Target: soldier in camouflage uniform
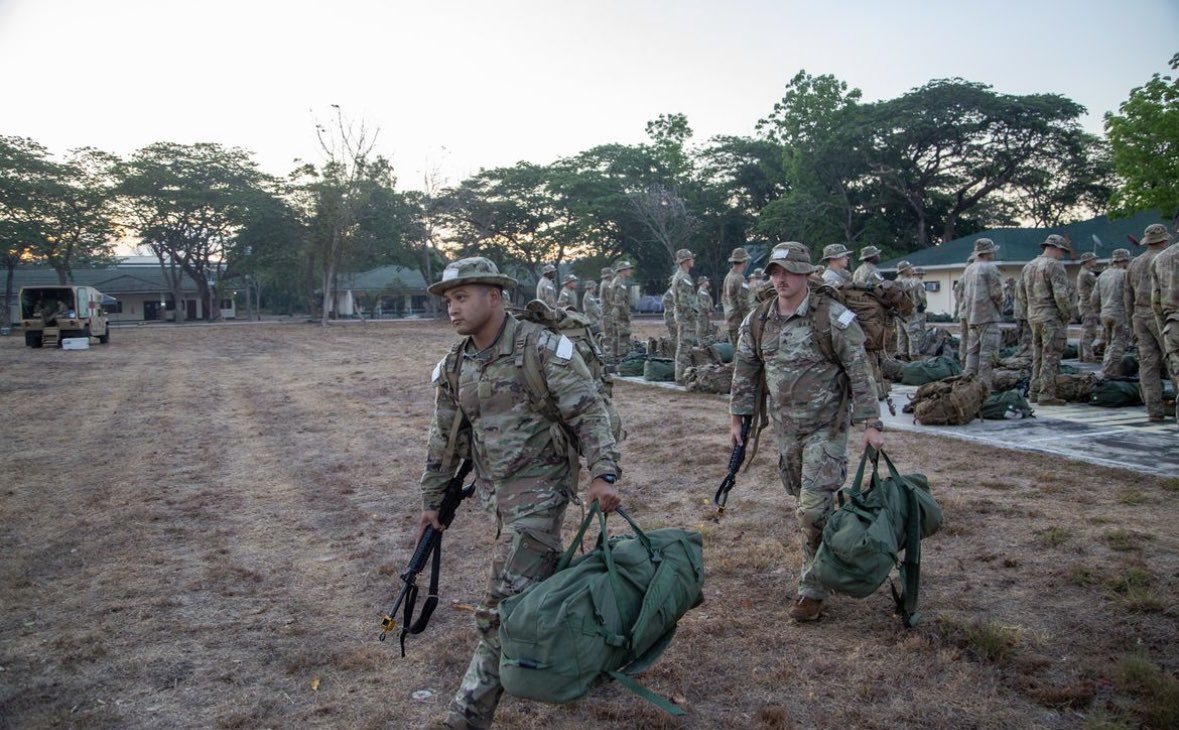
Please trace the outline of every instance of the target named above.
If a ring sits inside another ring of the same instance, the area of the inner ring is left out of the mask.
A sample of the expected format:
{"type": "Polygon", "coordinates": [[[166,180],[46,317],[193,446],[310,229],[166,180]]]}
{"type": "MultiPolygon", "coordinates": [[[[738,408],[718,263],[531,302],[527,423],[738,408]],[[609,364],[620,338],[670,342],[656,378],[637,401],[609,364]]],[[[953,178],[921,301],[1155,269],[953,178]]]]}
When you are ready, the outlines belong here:
{"type": "Polygon", "coordinates": [[[564,277],[562,288],[558,296],[557,303],[557,307],[571,309],[576,311],[578,309],[576,288],[578,283],[578,277],[572,274],[569,274],[564,277]]]}
{"type": "Polygon", "coordinates": [[[681,249],[676,252],[676,270],[670,281],[677,327],[676,354],[674,371],[675,383],[684,384],[684,370],[692,365],[691,350],[699,345],[697,330],[699,313],[699,301],[693,281],[689,272],[694,263],[694,253],[687,249],[681,249]]]}
{"type": "Polygon", "coordinates": [[[870,245],[861,249],[859,256],[861,263],[854,272],[852,278],[855,285],[875,285],[880,283],[885,279],[879,272],[876,266],[880,263],[881,251],[876,246],[870,245]]]}
{"type": "Polygon", "coordinates": [[[825,268],[822,274],[824,282],[837,289],[852,284],[852,276],[849,268],[851,251],[842,244],[825,245],[821,260],[825,268]]]}
{"type": "Polygon", "coordinates": [[[913,303],[913,311],[907,316],[897,316],[897,358],[915,361],[923,358],[922,348],[924,342],[924,316],[917,311],[924,298],[924,288],[915,275],[915,269],[908,260],[897,263],[898,280],[903,290],[913,303]]]}
{"type": "Polygon", "coordinates": [[[1032,369],[1029,399],[1041,405],[1064,405],[1065,401],[1056,397],[1056,378],[1067,339],[1067,327],[1072,307],[1067,274],[1060,260],[1065,253],[1072,253],[1069,244],[1062,236],[1052,234],[1041,245],[1042,254],[1031,263],[1025,286],[1025,300],[1027,304],[1027,314],[1032,333],[1032,369]]]}
{"type": "MultiPolygon", "coordinates": [[[[1177,393],[1179,393],[1179,245],[1171,245],[1155,256],[1150,268],[1152,309],[1162,337],[1163,350],[1171,379],[1177,393]]],[[[1179,400],[1177,400],[1175,417],[1179,420],[1179,400]]]]}
{"type": "Polygon", "coordinates": [[[601,271],[601,283],[599,287],[599,295],[603,310],[602,336],[603,350],[603,358],[608,363],[615,363],[614,342],[614,314],[612,305],[613,287],[616,272],[610,267],[604,267],[601,271]]]}
{"type": "Polygon", "coordinates": [[[724,280],[722,290],[722,303],[729,342],[735,347],[737,343],[740,324],[750,309],[750,302],[748,292],[749,288],[743,273],[749,258],[748,254],[743,247],[734,248],[728,260],[731,267],[724,280]]]}
{"type": "Polygon", "coordinates": [[[1031,329],[1028,320],[1028,312],[1026,295],[1028,280],[1035,260],[1024,265],[1015,286],[1013,317],[1016,321],[1017,329],[1018,347],[1031,351],[1031,329]]]}
{"type": "Polygon", "coordinates": [[[596,329],[596,333],[601,334],[602,318],[602,306],[596,294],[598,283],[591,279],[586,284],[586,291],[583,297],[582,303],[584,312],[594,325],[596,329]]]}
{"type": "Polygon", "coordinates": [[[1075,286],[1077,298],[1077,308],[1082,324],[1082,332],[1079,345],[1079,362],[1092,363],[1097,361],[1093,351],[1093,346],[1097,336],[1100,320],[1097,308],[1092,303],[1092,293],[1095,287],[1097,276],[1095,272],[1097,264],[1096,253],[1086,252],[1080,256],[1081,268],[1078,273],[1075,286]]]}
{"type": "Polygon", "coordinates": [[[1165,417],[1162,402],[1162,386],[1160,374],[1163,354],[1162,337],[1151,303],[1151,266],[1153,259],[1165,250],[1171,238],[1163,224],[1152,224],[1145,229],[1140,245],[1147,246],[1147,250],[1134,259],[1129,266],[1125,282],[1124,300],[1137,341],[1139,365],[1139,382],[1149,421],[1162,421],[1165,417]]]}
{"type": "Polygon", "coordinates": [[[492,556],[487,591],[475,614],[480,639],[465,676],[445,719],[432,725],[437,728],[489,728],[503,690],[499,680],[498,604],[552,574],[562,551],[561,529],[567,503],[577,489],[576,448],[592,476],[586,497],[611,512],[620,502],[614,484],[620,474],[620,457],[599,388],[571,341],[536,324],[518,320],[505,311],[504,292],[517,282],[499,273],[493,262],[477,256],[448,264],[440,281],[428,287],[431,293],[444,296],[451,321],[463,339],[434,370],[436,405],[430,429],[426,467],[421,479],[423,506],[419,530],[429,525],[442,530],[437,510],[449,479],[463,458],[473,458],[478,493],[485,506],[495,514],[498,538],[492,556]],[[529,402],[516,361],[518,348],[536,348],[551,400],[549,409],[529,402]]]}
{"type": "Polygon", "coordinates": [[[731,445],[739,444],[742,418],[754,414],[760,376],[764,373],[768,392],[768,411],[776,431],[780,476],[787,491],[798,499],[797,515],[803,538],[803,559],[798,596],[788,615],[798,622],[818,619],[829,592],[812,574],[812,566],[826,520],[834,509],[834,495],[846,478],[849,423],[864,423],[864,442],[878,448],[883,444],[879,408],[864,346],[864,335],[853,313],[834,301],[821,308],[807,286],[808,276],[814,271],[807,248],[793,241],[775,246],[766,267],[778,296],[770,303],[760,341],[756,342],[750,321],[759,315],[757,309],[744,319],[734,360],[731,403],[731,445]],[[836,361],[830,360],[812,318],[825,312],[829,318],[830,347],[836,361]]]}
{"type": "MultiPolygon", "coordinates": [[[[967,311],[964,300],[964,279],[960,278],[953,283],[954,311],[953,317],[959,324],[960,339],[958,353],[958,359],[960,363],[966,363],[966,351],[969,329],[969,324],[967,318],[967,311]]],[[[967,268],[975,262],[975,255],[972,251],[967,260],[967,268]]]]}
{"type": "Polygon", "coordinates": [[[1106,378],[1119,377],[1123,375],[1122,359],[1131,336],[1124,298],[1125,276],[1131,257],[1128,249],[1116,249],[1111,255],[1111,265],[1099,275],[1091,295],[1091,305],[1098,310],[1103,329],[1103,340],[1105,344],[1105,352],[1102,364],[1102,376],[1106,378]]]}
{"type": "Polygon", "coordinates": [[[547,263],[542,270],[542,275],[537,284],[535,298],[554,308],[557,306],[558,295],[555,283],[557,272],[556,266],[547,263]]]}
{"type": "Polygon", "coordinates": [[[1002,295],[1001,275],[993,260],[998,247],[990,238],[979,238],[974,243],[974,262],[967,267],[962,277],[963,289],[962,313],[967,323],[965,373],[974,375],[989,388],[991,387],[993,366],[999,350],[1002,295]]]}
{"type": "Polygon", "coordinates": [[[612,286],[611,303],[611,308],[613,312],[614,336],[613,350],[617,361],[625,358],[630,351],[631,343],[631,305],[629,280],[634,268],[628,261],[622,261],[615,267],[616,277],[612,286]]]}
{"type": "Polygon", "coordinates": [[[763,269],[759,267],[754,269],[751,273],[748,284],[749,289],[748,294],[748,300],[750,309],[755,308],[758,302],[758,293],[766,282],[763,269]]]}
{"type": "Polygon", "coordinates": [[[661,304],[663,308],[663,318],[665,326],[668,330],[670,339],[674,341],[677,335],[677,330],[674,307],[674,299],[672,289],[668,288],[663,294],[661,298],[661,304]]]}
{"type": "Polygon", "coordinates": [[[710,282],[708,278],[702,275],[697,278],[697,295],[699,310],[699,317],[697,323],[697,337],[702,344],[710,341],[713,335],[713,325],[711,319],[711,315],[714,305],[710,292],[710,282]]]}

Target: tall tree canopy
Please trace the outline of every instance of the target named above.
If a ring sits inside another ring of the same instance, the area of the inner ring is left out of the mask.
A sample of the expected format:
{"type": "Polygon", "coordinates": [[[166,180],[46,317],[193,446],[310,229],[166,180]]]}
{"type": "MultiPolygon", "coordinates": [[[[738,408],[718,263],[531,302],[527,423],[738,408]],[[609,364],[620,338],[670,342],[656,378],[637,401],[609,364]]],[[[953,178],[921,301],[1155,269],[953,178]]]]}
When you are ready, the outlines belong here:
{"type": "MultiPolygon", "coordinates": [[[[1179,77],[1156,74],[1146,84],[1131,91],[1128,99],[1120,105],[1118,114],[1106,114],[1105,126],[1112,152],[1114,167],[1123,182],[1114,193],[1112,200],[1115,212],[1127,215],[1143,210],[1158,209],[1162,214],[1174,218],[1179,224],[1179,77]]],[[[1171,70],[1179,70],[1179,54],[1175,54],[1170,61],[1171,70]]]]}

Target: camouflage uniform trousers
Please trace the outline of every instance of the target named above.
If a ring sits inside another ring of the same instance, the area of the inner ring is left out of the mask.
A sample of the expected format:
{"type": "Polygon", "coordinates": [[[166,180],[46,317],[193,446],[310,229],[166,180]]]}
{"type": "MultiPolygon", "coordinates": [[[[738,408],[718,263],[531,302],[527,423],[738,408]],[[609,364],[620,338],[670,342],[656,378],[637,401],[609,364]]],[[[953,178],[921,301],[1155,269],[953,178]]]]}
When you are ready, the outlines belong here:
{"type": "Polygon", "coordinates": [[[500,646],[498,606],[503,599],[519,593],[553,574],[562,552],[561,531],[567,502],[563,504],[507,521],[494,549],[487,591],[475,614],[476,625],[480,639],[460,687],[450,704],[446,722],[449,727],[482,729],[490,727],[503,690],[499,677],[500,646]]]}
{"type": "Polygon", "coordinates": [[[994,364],[1000,348],[1001,335],[998,323],[992,322],[969,326],[968,332],[964,373],[976,375],[978,380],[986,385],[989,391],[992,384],[992,376],[994,364]]]}
{"type": "Polygon", "coordinates": [[[735,323],[735,324],[727,322],[726,325],[729,344],[730,343],[735,349],[739,339],[739,332],[740,322],[735,323]]]}
{"type": "Polygon", "coordinates": [[[1107,316],[1102,318],[1103,332],[1103,340],[1105,344],[1105,352],[1102,364],[1102,376],[1108,378],[1123,376],[1122,360],[1130,335],[1126,322],[1118,317],[1107,316]]]}
{"type": "Polygon", "coordinates": [[[675,317],[673,311],[665,309],[664,314],[664,323],[669,333],[669,337],[673,339],[677,336],[677,330],[675,317]]]}
{"type": "Polygon", "coordinates": [[[1097,361],[1093,352],[1095,343],[1100,325],[1100,317],[1097,311],[1091,309],[1082,313],[1082,331],[1079,346],[1079,356],[1081,362],[1092,363],[1097,361]]]}
{"type": "Polygon", "coordinates": [[[1149,417],[1158,418],[1163,416],[1161,370],[1163,354],[1162,339],[1157,320],[1152,314],[1136,314],[1132,318],[1133,330],[1138,342],[1139,380],[1143,400],[1149,417]]]}
{"type": "Polygon", "coordinates": [[[1067,332],[1066,325],[1057,319],[1043,322],[1030,322],[1032,337],[1032,370],[1028,397],[1033,400],[1041,397],[1048,399],[1056,398],[1056,377],[1067,341],[1067,332]]]}
{"type": "Polygon", "coordinates": [[[631,347],[631,337],[632,333],[630,320],[628,316],[627,318],[616,318],[614,326],[614,351],[619,362],[628,355],[631,347]]]}
{"type": "Polygon", "coordinates": [[[697,329],[696,321],[679,324],[676,342],[676,349],[674,371],[675,382],[683,384],[684,380],[684,371],[689,367],[693,366],[693,360],[691,354],[692,349],[699,346],[699,340],[696,334],[697,329]]]}
{"type": "Polygon", "coordinates": [[[615,334],[616,325],[614,316],[604,312],[602,323],[602,342],[603,356],[606,362],[611,363],[615,361],[615,347],[616,343],[615,334]]]}
{"type": "Polygon", "coordinates": [[[897,350],[899,355],[908,356],[910,360],[918,360],[923,358],[922,349],[925,337],[925,314],[915,312],[906,318],[897,318],[897,350]]]}
{"type": "Polygon", "coordinates": [[[813,576],[812,569],[815,555],[821,543],[822,532],[827,520],[834,510],[834,496],[846,480],[848,431],[844,426],[833,433],[829,428],[807,434],[784,434],[778,439],[780,477],[787,492],[798,499],[796,514],[801,533],[803,558],[799,582],[799,596],[823,600],[830,596],[830,591],[813,576]]]}
{"type": "MultiPolygon", "coordinates": [[[[1179,321],[1171,320],[1163,323],[1162,336],[1162,342],[1167,365],[1171,379],[1177,393],[1179,393],[1179,321]]],[[[1175,416],[1179,422],[1179,397],[1176,402],[1175,416]]]]}
{"type": "Polygon", "coordinates": [[[967,319],[963,318],[959,320],[960,328],[960,337],[958,355],[959,362],[963,364],[967,363],[967,348],[970,332],[970,327],[967,319]]]}
{"type": "Polygon", "coordinates": [[[1026,319],[1016,319],[1017,329],[1017,347],[1027,350],[1030,350],[1032,342],[1030,322],[1026,319]]]}

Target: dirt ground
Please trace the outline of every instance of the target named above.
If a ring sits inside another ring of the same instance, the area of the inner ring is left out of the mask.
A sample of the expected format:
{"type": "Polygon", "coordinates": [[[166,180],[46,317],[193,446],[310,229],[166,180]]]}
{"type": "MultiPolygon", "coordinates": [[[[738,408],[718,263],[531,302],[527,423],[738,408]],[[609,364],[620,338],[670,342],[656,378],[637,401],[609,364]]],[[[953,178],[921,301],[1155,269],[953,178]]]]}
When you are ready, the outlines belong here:
{"type": "MultiPolygon", "coordinates": [[[[448,603],[478,601],[494,530],[491,518],[467,503],[444,541],[443,603],[426,633],[408,640],[408,658],[399,658],[396,640],[378,643],[379,620],[399,587],[420,505],[416,494],[432,400],[428,374],[454,337],[443,323],[400,322],[322,327],[304,324],[119,328],[109,344],[85,351],[31,350],[17,336],[0,340],[0,727],[157,728],[413,728],[442,713],[476,641],[471,616],[448,603]]],[[[682,620],[675,643],[642,681],[689,710],[676,721],[612,684],[567,707],[504,699],[496,726],[524,730],[585,728],[1068,728],[1175,727],[1179,713],[1179,507],[1179,482],[912,434],[887,433],[887,448],[903,471],[926,472],[946,515],[945,528],[924,543],[921,624],[907,631],[894,615],[886,588],[864,601],[836,597],[818,624],[795,626],[784,617],[796,584],[800,556],[792,508],[766,444],[752,470],[740,476],[723,520],[714,522],[710,499],[728,463],[726,403],[717,396],[674,393],[623,382],[615,395],[630,435],[624,445],[623,501],[640,524],[695,526],[705,535],[706,601],[682,620]]],[[[663,326],[653,321],[636,328],[643,335],[663,326]]]]}

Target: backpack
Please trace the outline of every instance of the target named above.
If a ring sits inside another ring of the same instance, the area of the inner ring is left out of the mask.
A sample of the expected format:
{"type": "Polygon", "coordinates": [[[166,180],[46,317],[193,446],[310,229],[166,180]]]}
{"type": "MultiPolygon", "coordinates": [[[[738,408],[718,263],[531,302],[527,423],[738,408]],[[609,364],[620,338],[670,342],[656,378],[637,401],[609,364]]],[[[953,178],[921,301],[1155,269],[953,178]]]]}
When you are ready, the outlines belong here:
{"type": "Polygon", "coordinates": [[[703,602],[703,538],[700,531],[666,528],[644,533],[621,508],[617,512],[633,528],[633,536],[606,537],[606,517],[594,502],[552,576],[516,595],[506,598],[499,604],[501,653],[499,678],[508,694],[551,703],[568,703],[585,696],[595,684],[610,678],[673,715],[684,715],[684,711],[639,685],[632,677],[651,665],[671,643],[679,617],[703,602]],[[602,530],[595,550],[574,560],[574,555],[596,513],[602,530]]]}
{"type": "Polygon", "coordinates": [[[1095,373],[1088,372],[1073,374],[1057,374],[1056,379],[1056,396],[1070,402],[1088,403],[1091,399],[1092,389],[1097,377],[1095,373]]]}
{"type": "Polygon", "coordinates": [[[884,349],[888,325],[894,316],[908,316],[913,310],[913,301],[895,281],[886,280],[877,284],[851,284],[834,289],[834,298],[856,314],[857,319],[865,335],[865,350],[870,351],[879,351],[884,349]]]}
{"type": "Polygon", "coordinates": [[[901,382],[906,385],[922,385],[961,374],[961,368],[956,359],[949,356],[942,355],[927,359],[907,363],[902,366],[902,375],[901,382]]]}
{"type": "Polygon", "coordinates": [[[1090,404],[1105,407],[1118,407],[1137,406],[1143,403],[1137,382],[1111,379],[1100,379],[1095,381],[1091,391],[1090,404]]]}
{"type": "Polygon", "coordinates": [[[906,626],[913,627],[918,621],[917,605],[921,559],[920,540],[936,533],[943,523],[942,511],[930,492],[927,478],[921,474],[900,475],[887,455],[870,447],[862,455],[852,486],[838,493],[840,508],[828,518],[812,567],[815,577],[831,590],[862,599],[875,592],[888,577],[893,567],[898,565],[901,587],[890,586],[896,606],[906,626]],[[871,459],[870,489],[863,491],[866,464],[871,459]],[[885,479],[879,475],[879,456],[884,458],[889,474],[885,479]],[[905,558],[898,559],[903,549],[905,558]]]}
{"type": "Polygon", "coordinates": [[[685,370],[684,379],[688,391],[727,394],[731,392],[733,366],[730,362],[725,364],[713,364],[689,368],[685,370]]]}
{"type": "Polygon", "coordinates": [[[926,425],[965,425],[979,417],[982,405],[988,393],[987,386],[972,375],[960,375],[921,385],[903,410],[914,414],[914,421],[926,425]]]}
{"type": "Polygon", "coordinates": [[[643,375],[644,379],[653,382],[673,382],[675,379],[675,363],[673,359],[656,357],[651,357],[646,360],[644,364],[643,375]]]}
{"type": "Polygon", "coordinates": [[[1034,417],[1034,409],[1018,390],[1014,389],[993,393],[986,398],[980,410],[980,415],[983,419],[992,420],[1016,420],[1024,418],[1034,417]]]}
{"type": "Polygon", "coordinates": [[[641,377],[644,373],[644,366],[647,359],[646,355],[639,353],[632,353],[628,355],[617,365],[618,375],[632,377],[636,376],[641,377]]]}

